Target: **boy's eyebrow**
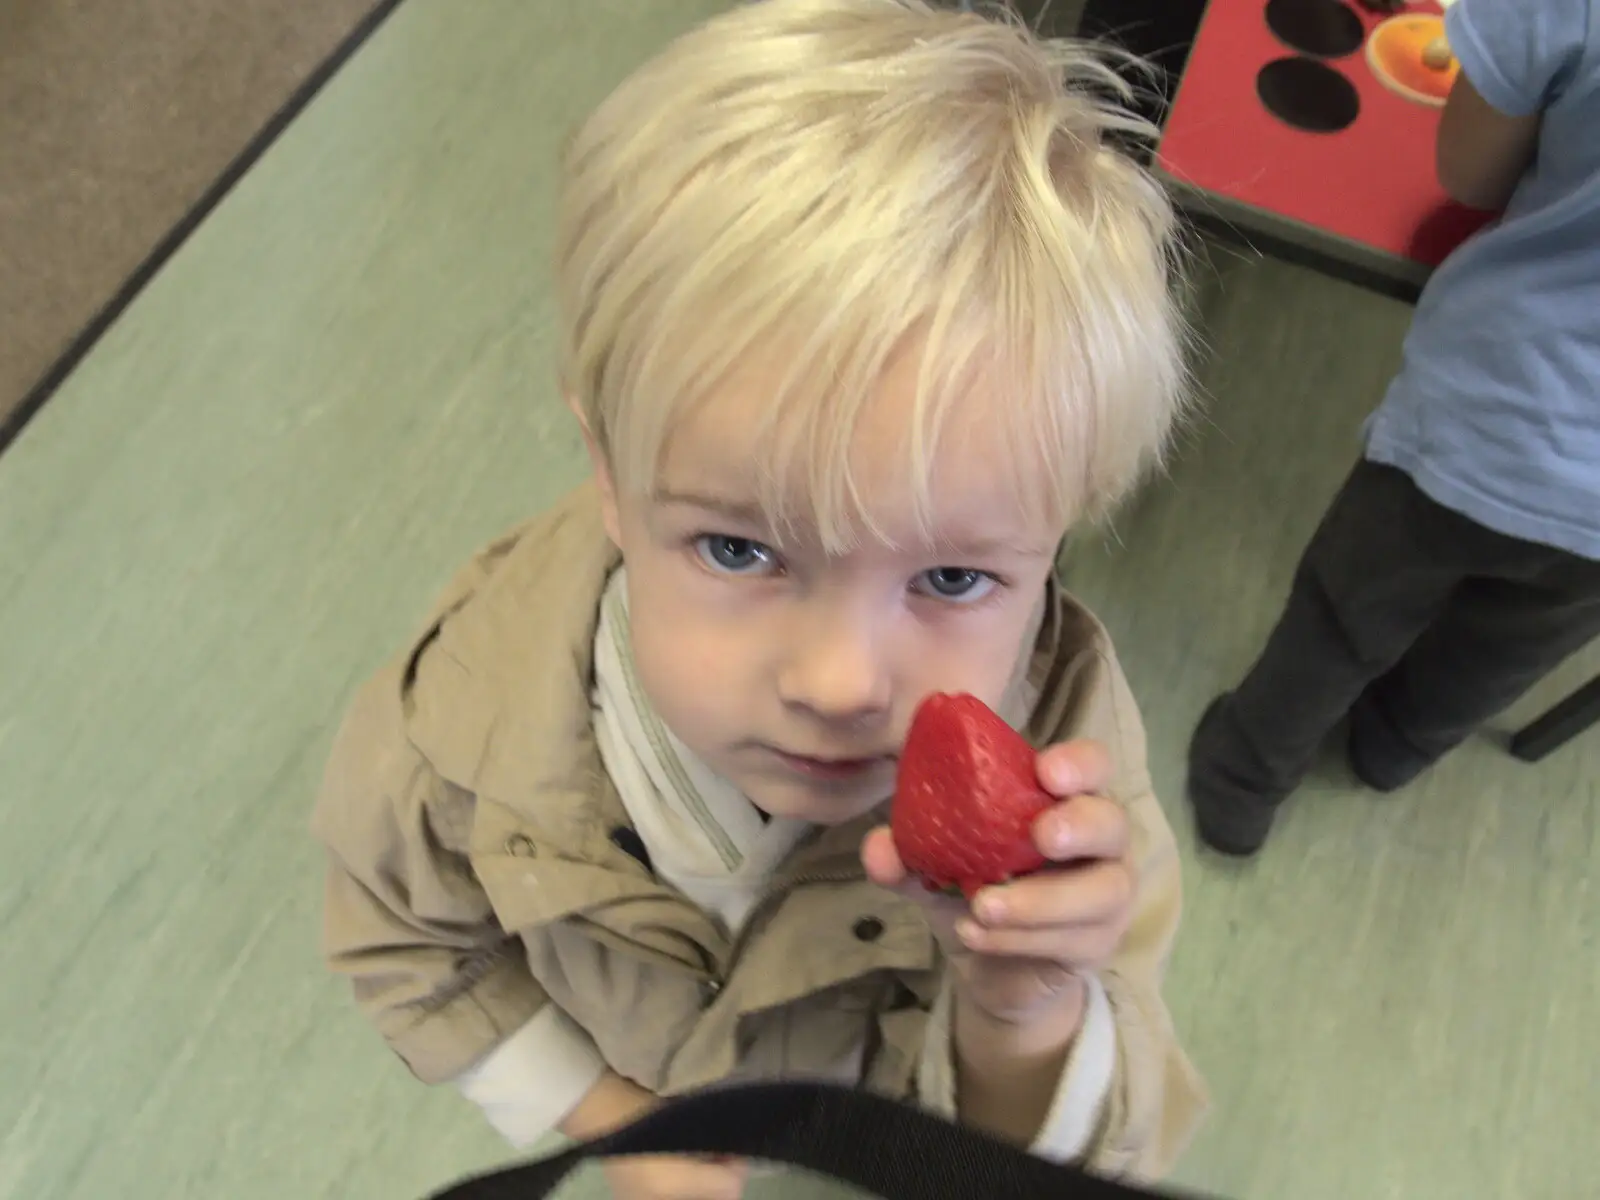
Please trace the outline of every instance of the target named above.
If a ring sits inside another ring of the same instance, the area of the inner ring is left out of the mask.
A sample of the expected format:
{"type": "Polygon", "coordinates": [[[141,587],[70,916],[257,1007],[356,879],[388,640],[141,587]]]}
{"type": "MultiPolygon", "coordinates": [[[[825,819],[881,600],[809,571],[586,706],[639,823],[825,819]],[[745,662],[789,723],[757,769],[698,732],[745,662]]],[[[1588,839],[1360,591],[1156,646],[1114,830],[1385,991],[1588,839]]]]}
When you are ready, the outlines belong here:
{"type": "Polygon", "coordinates": [[[1044,546],[1031,543],[1021,538],[977,536],[971,539],[953,539],[941,543],[936,549],[955,554],[960,557],[984,558],[997,555],[1012,555],[1025,558],[1052,557],[1056,552],[1056,545],[1044,546]]]}
{"type": "Polygon", "coordinates": [[[659,487],[653,494],[657,502],[665,504],[694,507],[717,513],[730,519],[751,523],[764,523],[766,515],[761,506],[753,502],[720,497],[713,494],[659,487]]]}

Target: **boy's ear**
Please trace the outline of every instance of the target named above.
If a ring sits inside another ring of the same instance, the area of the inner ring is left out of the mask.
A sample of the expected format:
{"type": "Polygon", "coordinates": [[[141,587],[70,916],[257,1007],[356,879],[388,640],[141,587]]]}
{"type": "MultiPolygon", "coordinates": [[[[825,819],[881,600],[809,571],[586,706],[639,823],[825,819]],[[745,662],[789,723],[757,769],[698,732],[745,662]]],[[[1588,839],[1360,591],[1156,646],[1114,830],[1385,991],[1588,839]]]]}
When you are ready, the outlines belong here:
{"type": "Polygon", "coordinates": [[[574,396],[569,393],[565,397],[567,406],[579,423],[599,493],[604,527],[610,540],[620,549],[621,545],[619,512],[614,478],[608,462],[580,408],[574,396]]]}

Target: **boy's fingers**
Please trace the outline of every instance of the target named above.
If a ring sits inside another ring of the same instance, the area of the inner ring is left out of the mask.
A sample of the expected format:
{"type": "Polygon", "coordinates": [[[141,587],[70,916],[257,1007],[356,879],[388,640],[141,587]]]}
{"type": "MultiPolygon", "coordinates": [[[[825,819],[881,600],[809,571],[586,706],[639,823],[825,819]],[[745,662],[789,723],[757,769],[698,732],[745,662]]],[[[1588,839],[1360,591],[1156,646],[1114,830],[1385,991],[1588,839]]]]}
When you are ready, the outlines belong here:
{"type": "Polygon", "coordinates": [[[1113,770],[1109,753],[1100,743],[1085,739],[1051,745],[1039,754],[1036,768],[1040,785],[1052,795],[1064,798],[1087,792],[1100,792],[1110,787],[1113,770]]]}
{"type": "Polygon", "coordinates": [[[963,936],[963,945],[976,955],[1010,959],[1070,964],[1076,969],[1096,967],[1113,958],[1124,932],[1118,925],[1098,924],[1074,927],[1046,929],[977,929],[970,938],[963,936]]]}
{"type": "Polygon", "coordinates": [[[894,846],[888,827],[878,827],[869,832],[863,840],[861,851],[862,864],[870,880],[882,887],[896,889],[903,887],[907,881],[907,873],[894,846]]]}
{"type": "Polygon", "coordinates": [[[986,889],[973,898],[973,921],[992,931],[1003,929],[1040,929],[1111,924],[1131,907],[1136,889],[1133,871],[1120,861],[1103,861],[1060,870],[1047,870],[1003,886],[986,889]]]}
{"type": "Polygon", "coordinates": [[[731,1160],[721,1163],[688,1159],[673,1173],[670,1185],[665,1191],[666,1200],[740,1200],[745,1188],[748,1166],[744,1160],[731,1160]]]}
{"type": "Polygon", "coordinates": [[[714,1173],[714,1177],[708,1177],[705,1190],[697,1200],[741,1200],[746,1185],[748,1173],[748,1163],[744,1160],[733,1160],[728,1162],[711,1166],[707,1170],[714,1173]]]}
{"type": "Polygon", "coordinates": [[[1053,861],[1064,862],[1101,858],[1116,859],[1123,857],[1129,849],[1131,833],[1126,811],[1116,801],[1101,795],[1084,794],[1075,796],[1054,806],[1037,819],[1033,828],[1035,842],[1040,852],[1053,861]]]}

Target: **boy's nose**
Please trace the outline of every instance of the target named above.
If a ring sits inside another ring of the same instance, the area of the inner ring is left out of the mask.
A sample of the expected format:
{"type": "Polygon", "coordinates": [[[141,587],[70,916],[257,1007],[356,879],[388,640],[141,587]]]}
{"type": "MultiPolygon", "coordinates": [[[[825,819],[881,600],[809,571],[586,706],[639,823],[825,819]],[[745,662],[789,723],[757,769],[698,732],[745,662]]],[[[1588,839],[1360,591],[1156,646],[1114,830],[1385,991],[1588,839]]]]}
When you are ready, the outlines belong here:
{"type": "Polygon", "coordinates": [[[779,679],[780,697],[786,705],[803,708],[826,721],[840,723],[856,722],[888,710],[891,698],[890,674],[885,668],[880,642],[869,622],[837,620],[819,624],[792,640],[779,679]]]}

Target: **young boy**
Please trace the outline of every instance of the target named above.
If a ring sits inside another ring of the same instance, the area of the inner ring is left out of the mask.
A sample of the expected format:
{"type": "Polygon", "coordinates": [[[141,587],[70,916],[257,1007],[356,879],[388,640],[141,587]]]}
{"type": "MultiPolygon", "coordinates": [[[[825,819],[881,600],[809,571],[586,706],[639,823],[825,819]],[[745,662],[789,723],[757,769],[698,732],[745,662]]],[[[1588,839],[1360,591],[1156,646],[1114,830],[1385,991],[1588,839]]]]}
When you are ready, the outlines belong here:
{"type": "Polygon", "coordinates": [[[1190,796],[1201,836],[1219,851],[1246,856],[1263,845],[1278,807],[1305,775],[1322,740],[1349,714],[1348,760],[1359,780],[1382,792],[1405,786],[1600,630],[1600,140],[1600,11],[1593,0],[1460,0],[1446,13],[1446,39],[1462,68],[1441,119],[1437,156],[1440,181],[1460,202],[1493,211],[1506,205],[1504,219],[1464,244],[1435,274],[1419,303],[1405,346],[1403,367],[1368,427],[1366,450],[1303,556],[1280,624],[1245,680],[1206,710],[1191,744],[1190,796]]]}
{"type": "MultiPolygon", "coordinates": [[[[726,1079],[811,1076],[844,1081],[915,1101],[1056,1157],[1136,1176],[1164,1172],[1201,1116],[1201,1088],[1178,1044],[1159,989],[1180,906],[1175,843],[1151,789],[1139,716],[1102,627],[1052,581],[1055,550],[1071,524],[1104,514],[1160,452],[1175,418],[1183,377],[1171,277],[1173,217],[1157,185],[1104,141],[1127,118],[1095,98],[1113,78],[1080,48],[1040,41],[1021,27],[908,0],[769,0],[734,10],[681,39],[623,83],[578,132],[566,155],[558,242],[566,391],[593,455],[594,481],[489,549],[451,587],[421,636],[360,692],[335,746],[314,826],[329,852],[325,948],[365,1012],[419,1078],[458,1085],[518,1147],[554,1128],[580,1138],[632,1120],[672,1093],[726,1079]],[[933,691],[976,693],[1040,745],[1039,778],[1061,801],[1033,831],[1057,869],[995,888],[959,908],[908,881],[883,822],[899,749],[916,704],[933,691]]],[[[640,1198],[737,1196],[741,1165],[659,1158],[609,1166],[615,1191],[640,1198]]]]}

